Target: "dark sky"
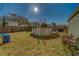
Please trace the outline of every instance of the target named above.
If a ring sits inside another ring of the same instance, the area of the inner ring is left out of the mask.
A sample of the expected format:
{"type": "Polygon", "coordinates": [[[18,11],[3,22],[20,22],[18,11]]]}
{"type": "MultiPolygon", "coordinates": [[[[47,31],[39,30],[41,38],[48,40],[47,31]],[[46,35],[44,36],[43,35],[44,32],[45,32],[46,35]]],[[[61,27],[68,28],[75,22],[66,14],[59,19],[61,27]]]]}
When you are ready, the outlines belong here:
{"type": "Polygon", "coordinates": [[[69,3],[71,4],[66,3],[60,4],[62,3],[58,4],[60,3],[55,4],[57,3],[53,3],[47,4],[48,3],[40,4],[32,4],[28,3],[30,4],[25,3],[27,4],[15,3],[17,4],[13,3],[7,3],[3,4],[0,4],[0,16],[5,15],[9,13],[17,13],[15,14],[20,15],[26,17],[31,21],[36,21],[37,20],[44,19],[45,18],[49,24],[51,22],[56,22],[58,24],[67,24],[67,21],[69,17],[76,8],[78,5],[79,4],[69,3]],[[33,8],[36,7],[38,8],[38,12],[34,12],[33,8]]]}

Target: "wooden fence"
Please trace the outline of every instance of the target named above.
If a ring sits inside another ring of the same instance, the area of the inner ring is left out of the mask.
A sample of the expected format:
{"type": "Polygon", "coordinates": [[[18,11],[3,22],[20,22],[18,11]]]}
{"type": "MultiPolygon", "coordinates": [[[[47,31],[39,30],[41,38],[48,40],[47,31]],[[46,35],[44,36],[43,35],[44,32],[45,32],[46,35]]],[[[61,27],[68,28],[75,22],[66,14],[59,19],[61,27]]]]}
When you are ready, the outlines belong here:
{"type": "Polygon", "coordinates": [[[16,32],[23,31],[27,30],[27,27],[23,27],[15,26],[6,26],[3,28],[4,27],[0,27],[0,33],[5,32],[3,33],[10,32],[16,32]]]}

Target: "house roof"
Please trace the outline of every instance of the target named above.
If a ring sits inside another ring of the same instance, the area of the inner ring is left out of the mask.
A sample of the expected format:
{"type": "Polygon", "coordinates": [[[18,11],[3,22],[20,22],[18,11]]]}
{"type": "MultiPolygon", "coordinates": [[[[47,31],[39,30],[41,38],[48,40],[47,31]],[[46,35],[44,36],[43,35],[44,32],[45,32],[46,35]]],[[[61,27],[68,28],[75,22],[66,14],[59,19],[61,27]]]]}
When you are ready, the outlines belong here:
{"type": "Polygon", "coordinates": [[[79,13],[79,5],[74,12],[73,12],[68,20],[68,22],[79,13]]]}

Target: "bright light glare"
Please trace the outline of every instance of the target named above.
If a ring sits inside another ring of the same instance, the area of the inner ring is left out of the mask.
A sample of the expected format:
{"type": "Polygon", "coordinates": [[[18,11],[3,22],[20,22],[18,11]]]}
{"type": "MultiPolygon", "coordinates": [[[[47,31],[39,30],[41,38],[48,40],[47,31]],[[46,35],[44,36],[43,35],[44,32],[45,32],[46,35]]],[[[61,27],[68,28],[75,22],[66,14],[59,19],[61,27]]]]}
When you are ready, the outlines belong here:
{"type": "Polygon", "coordinates": [[[37,12],[38,12],[38,8],[36,7],[34,7],[34,11],[37,12]]]}

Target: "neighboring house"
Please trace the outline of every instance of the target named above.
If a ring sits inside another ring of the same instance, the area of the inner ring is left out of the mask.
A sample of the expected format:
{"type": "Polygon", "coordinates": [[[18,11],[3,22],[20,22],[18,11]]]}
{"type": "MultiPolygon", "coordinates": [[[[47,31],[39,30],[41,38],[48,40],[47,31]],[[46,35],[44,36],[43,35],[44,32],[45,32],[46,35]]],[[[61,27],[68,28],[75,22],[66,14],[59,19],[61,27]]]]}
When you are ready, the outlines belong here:
{"type": "Polygon", "coordinates": [[[73,35],[75,40],[77,38],[79,37],[79,6],[72,14],[69,19],[68,22],[68,35],[73,35]]]}
{"type": "Polygon", "coordinates": [[[6,21],[9,27],[10,26],[17,26],[26,25],[27,23],[26,24],[27,18],[25,18],[21,16],[17,16],[16,14],[11,13],[6,16],[4,17],[6,17],[6,21]]]}
{"type": "Polygon", "coordinates": [[[12,13],[9,14],[6,16],[5,17],[6,22],[8,26],[18,26],[18,20],[17,22],[18,19],[16,14],[10,14],[12,13]]]}
{"type": "MultiPolygon", "coordinates": [[[[21,16],[15,15],[17,14],[10,13],[6,15],[2,17],[1,15],[0,20],[0,25],[2,25],[3,19],[3,17],[5,17],[5,28],[4,32],[12,32],[23,31],[28,29],[28,23],[29,25],[28,19],[21,16]]],[[[0,26],[0,32],[2,32],[2,26],[0,26]]]]}
{"type": "Polygon", "coordinates": [[[8,21],[7,24],[7,26],[18,26],[20,24],[18,22],[12,21],[8,21]]]}

